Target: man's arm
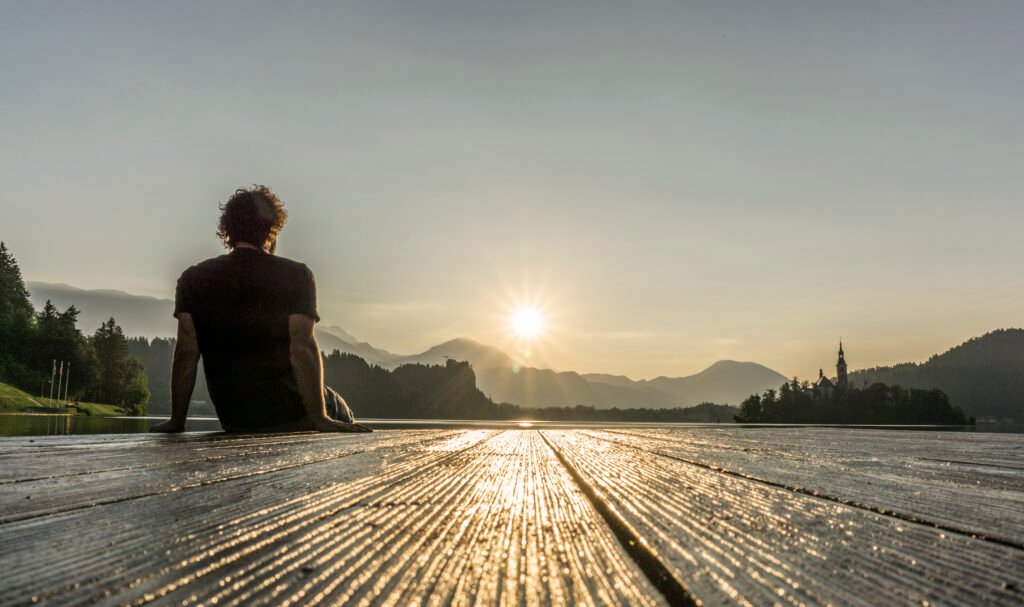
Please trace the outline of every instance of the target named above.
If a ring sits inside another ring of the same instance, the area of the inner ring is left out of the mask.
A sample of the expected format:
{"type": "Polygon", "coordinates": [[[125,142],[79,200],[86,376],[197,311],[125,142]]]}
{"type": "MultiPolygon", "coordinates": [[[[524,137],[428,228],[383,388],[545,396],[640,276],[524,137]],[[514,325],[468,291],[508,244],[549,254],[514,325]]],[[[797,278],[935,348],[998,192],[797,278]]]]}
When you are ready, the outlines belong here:
{"type": "Polygon", "coordinates": [[[365,428],[331,419],[327,414],[324,396],[323,377],[323,363],[320,349],[315,337],[314,328],[314,319],[304,314],[290,314],[289,319],[290,347],[290,359],[302,400],[308,416],[317,430],[322,431],[351,432],[365,432],[365,428]]]}
{"type": "Polygon", "coordinates": [[[194,324],[191,314],[181,312],[178,316],[178,333],[173,357],[171,385],[172,398],[170,419],[150,429],[154,432],[182,432],[184,429],[191,397],[195,384],[200,353],[194,324]]]}

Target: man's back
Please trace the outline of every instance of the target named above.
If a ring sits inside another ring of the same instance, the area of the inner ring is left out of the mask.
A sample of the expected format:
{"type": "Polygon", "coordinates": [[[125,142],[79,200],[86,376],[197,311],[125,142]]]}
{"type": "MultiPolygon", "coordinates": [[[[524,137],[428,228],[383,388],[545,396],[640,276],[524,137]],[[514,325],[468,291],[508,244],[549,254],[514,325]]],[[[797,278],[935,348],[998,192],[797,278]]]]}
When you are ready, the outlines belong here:
{"type": "Polygon", "coordinates": [[[179,278],[174,315],[190,313],[193,318],[210,394],[222,422],[238,428],[258,428],[291,422],[304,417],[305,411],[290,361],[288,318],[290,314],[303,314],[317,320],[315,285],[313,274],[305,265],[252,248],[235,248],[231,253],[207,260],[189,268],[179,278]]]}

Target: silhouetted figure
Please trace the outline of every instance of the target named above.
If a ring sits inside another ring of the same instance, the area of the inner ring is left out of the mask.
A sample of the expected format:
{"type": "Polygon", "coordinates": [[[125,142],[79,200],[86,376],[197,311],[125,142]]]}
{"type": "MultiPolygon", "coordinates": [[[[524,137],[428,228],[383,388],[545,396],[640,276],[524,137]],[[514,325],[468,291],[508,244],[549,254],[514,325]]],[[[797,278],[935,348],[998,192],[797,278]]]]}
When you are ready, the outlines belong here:
{"type": "Polygon", "coordinates": [[[264,185],[248,189],[240,189],[222,206],[218,234],[229,253],[194,265],[183,272],[177,285],[174,315],[178,320],[178,332],[172,367],[172,417],[151,429],[157,432],[181,432],[184,428],[200,355],[203,360],[208,389],[222,426],[229,432],[297,431],[306,430],[362,432],[370,430],[356,423],[353,414],[339,394],[323,385],[322,357],[313,329],[318,320],[314,274],[305,264],[275,256],[277,238],[288,216],[280,200],[264,185]]]}

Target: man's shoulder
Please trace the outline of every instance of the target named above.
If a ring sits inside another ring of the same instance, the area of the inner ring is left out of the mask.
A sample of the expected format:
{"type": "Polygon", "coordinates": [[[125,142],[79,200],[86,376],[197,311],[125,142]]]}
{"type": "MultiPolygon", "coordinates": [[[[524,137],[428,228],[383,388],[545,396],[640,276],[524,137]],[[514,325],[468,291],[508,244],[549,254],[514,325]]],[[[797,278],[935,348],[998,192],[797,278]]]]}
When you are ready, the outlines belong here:
{"type": "MultiPolygon", "coordinates": [[[[229,254],[224,254],[201,261],[188,267],[181,273],[181,278],[185,280],[195,279],[201,276],[214,274],[228,270],[233,267],[233,257],[229,254]]],[[[279,272],[298,275],[312,274],[312,271],[305,263],[276,255],[264,255],[259,258],[260,263],[279,272]]]]}
{"type": "Polygon", "coordinates": [[[282,267],[291,269],[303,272],[310,271],[309,267],[305,264],[299,261],[288,258],[274,255],[267,256],[271,263],[277,264],[282,267]]]}
{"type": "Polygon", "coordinates": [[[297,284],[305,282],[312,272],[306,264],[295,260],[275,255],[266,255],[260,259],[265,269],[283,280],[293,281],[297,284]]]}
{"type": "Polygon", "coordinates": [[[192,278],[200,274],[223,267],[227,261],[228,255],[219,255],[221,256],[212,257],[189,266],[181,274],[182,279],[192,278]]]}

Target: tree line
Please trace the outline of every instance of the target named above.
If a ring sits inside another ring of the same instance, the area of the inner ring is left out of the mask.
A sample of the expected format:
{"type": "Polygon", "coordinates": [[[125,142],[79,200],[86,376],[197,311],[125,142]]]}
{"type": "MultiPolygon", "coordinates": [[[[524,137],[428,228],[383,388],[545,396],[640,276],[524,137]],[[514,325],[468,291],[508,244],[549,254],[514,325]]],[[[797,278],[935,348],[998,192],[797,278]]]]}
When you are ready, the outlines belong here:
{"type": "MultiPolygon", "coordinates": [[[[677,422],[731,422],[738,408],[707,403],[695,407],[667,409],[631,408],[600,409],[583,405],[560,407],[529,408],[509,403],[496,403],[477,388],[475,371],[468,363],[451,360],[445,365],[407,364],[392,370],[370,364],[358,355],[336,351],[323,357],[325,384],[334,388],[343,396],[359,417],[402,419],[438,419],[584,421],[677,422]]],[[[151,411],[168,412],[170,405],[170,371],[175,339],[130,338],[128,343],[129,351],[147,366],[151,396],[151,411]]],[[[203,374],[200,370],[192,400],[210,402],[203,374]]],[[[191,414],[213,414],[213,410],[192,404],[191,414]]]]}
{"type": "Polygon", "coordinates": [[[532,408],[509,403],[496,403],[477,388],[475,372],[468,362],[450,360],[444,365],[407,364],[390,371],[379,366],[371,365],[359,356],[335,351],[324,358],[325,383],[335,388],[346,400],[358,416],[381,418],[444,419],[572,421],[692,422],[729,422],[737,408],[707,403],[695,407],[664,409],[630,408],[599,409],[591,406],[552,407],[532,408]]]}
{"type": "Polygon", "coordinates": [[[1024,421],[1024,329],[1012,328],[992,331],[982,336],[973,338],[941,354],[934,355],[922,363],[905,363],[897,365],[871,368],[851,373],[851,380],[859,385],[880,382],[916,388],[936,387],[948,394],[951,400],[976,417],[990,416],[1024,421]]]}
{"type": "Polygon", "coordinates": [[[853,388],[837,389],[828,395],[823,395],[808,383],[794,378],[776,390],[770,389],[760,395],[754,394],[742,402],[735,421],[743,423],[793,423],[914,425],[926,424],[945,425],[965,425],[975,423],[960,408],[952,405],[945,393],[937,389],[906,389],[899,386],[874,385],[864,389],[853,388]]]}
{"type": "Polygon", "coordinates": [[[39,312],[32,305],[17,262],[5,244],[0,241],[0,380],[33,394],[48,394],[54,360],[70,362],[69,400],[95,402],[120,406],[129,414],[137,415],[145,412],[149,397],[145,368],[141,361],[129,355],[126,336],[112,317],[89,335],[84,335],[77,325],[79,311],[73,305],[61,312],[49,300],[39,312]]]}

